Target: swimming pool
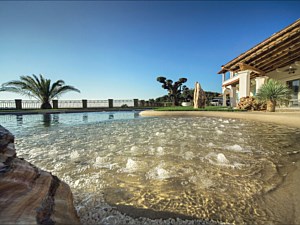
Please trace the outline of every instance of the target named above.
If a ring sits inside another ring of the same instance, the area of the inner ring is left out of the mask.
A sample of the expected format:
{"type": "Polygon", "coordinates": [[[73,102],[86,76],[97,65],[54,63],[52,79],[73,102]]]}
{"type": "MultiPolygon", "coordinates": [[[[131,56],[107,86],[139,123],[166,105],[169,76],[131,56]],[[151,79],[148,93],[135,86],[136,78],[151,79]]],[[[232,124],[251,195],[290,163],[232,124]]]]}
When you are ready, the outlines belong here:
{"type": "Polygon", "coordinates": [[[266,198],[275,190],[284,184],[286,175],[294,169],[293,162],[299,161],[299,152],[298,141],[300,137],[300,130],[282,126],[230,119],[195,117],[140,118],[137,112],[104,112],[97,113],[55,114],[45,116],[41,115],[23,115],[22,119],[14,115],[0,117],[0,123],[16,135],[16,146],[18,155],[41,168],[51,172],[69,184],[76,198],[77,209],[84,222],[92,217],[95,222],[118,216],[107,211],[108,204],[133,216],[137,212],[141,215],[147,217],[149,211],[162,212],[155,214],[158,218],[166,213],[198,219],[211,219],[225,223],[252,224],[259,224],[284,222],[274,212],[266,198]]]}

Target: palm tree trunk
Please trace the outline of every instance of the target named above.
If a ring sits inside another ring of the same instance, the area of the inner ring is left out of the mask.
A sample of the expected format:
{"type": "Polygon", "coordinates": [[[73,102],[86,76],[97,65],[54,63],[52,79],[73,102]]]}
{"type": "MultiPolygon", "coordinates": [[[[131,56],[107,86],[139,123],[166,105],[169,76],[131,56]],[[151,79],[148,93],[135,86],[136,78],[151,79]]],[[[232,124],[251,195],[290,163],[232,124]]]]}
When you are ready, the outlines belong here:
{"type": "Polygon", "coordinates": [[[43,104],[42,102],[41,109],[52,109],[52,107],[50,103],[48,102],[44,102],[43,104]]]}
{"type": "Polygon", "coordinates": [[[269,100],[267,103],[267,111],[271,112],[275,112],[276,102],[275,100],[269,100]]]}

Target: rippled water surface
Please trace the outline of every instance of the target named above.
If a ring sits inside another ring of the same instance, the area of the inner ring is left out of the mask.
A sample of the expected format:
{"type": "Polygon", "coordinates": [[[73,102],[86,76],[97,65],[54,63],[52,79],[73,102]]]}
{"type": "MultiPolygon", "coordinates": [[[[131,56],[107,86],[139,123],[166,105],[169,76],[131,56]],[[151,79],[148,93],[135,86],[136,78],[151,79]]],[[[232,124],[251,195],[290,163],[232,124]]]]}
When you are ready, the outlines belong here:
{"type": "MultiPolygon", "coordinates": [[[[208,218],[219,221],[239,224],[244,223],[278,223],[266,205],[262,204],[262,198],[283,183],[292,163],[299,151],[298,143],[300,136],[300,130],[281,126],[230,119],[210,118],[201,117],[197,118],[180,117],[158,118],[139,118],[138,113],[128,112],[126,113],[97,113],[63,114],[51,115],[46,118],[41,115],[35,115],[19,117],[13,116],[0,116],[0,123],[16,135],[16,147],[19,156],[40,167],[51,172],[69,184],[75,194],[82,198],[88,194],[95,199],[101,194],[109,204],[181,214],[197,218],[208,218]]],[[[98,207],[88,204],[82,200],[81,207],[98,207]]]]}

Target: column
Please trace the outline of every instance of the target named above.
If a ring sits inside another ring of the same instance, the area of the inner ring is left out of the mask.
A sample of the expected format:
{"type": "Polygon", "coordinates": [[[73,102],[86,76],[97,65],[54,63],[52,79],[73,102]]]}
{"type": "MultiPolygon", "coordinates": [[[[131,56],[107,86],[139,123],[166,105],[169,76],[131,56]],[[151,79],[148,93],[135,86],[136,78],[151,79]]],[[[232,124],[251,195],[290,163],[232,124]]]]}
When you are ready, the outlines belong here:
{"type": "Polygon", "coordinates": [[[82,108],[86,109],[87,107],[87,100],[86,99],[82,99],[82,108]]]}
{"type": "Polygon", "coordinates": [[[108,99],[108,106],[109,108],[113,108],[113,99],[108,99]]]}
{"type": "Polygon", "coordinates": [[[226,95],[224,92],[223,97],[223,101],[222,106],[227,106],[226,103],[226,98],[227,100],[226,95]]]}
{"type": "Polygon", "coordinates": [[[249,70],[244,70],[246,71],[241,71],[238,73],[239,77],[239,98],[246,97],[250,95],[250,75],[251,71],[249,70]]]}
{"type": "Polygon", "coordinates": [[[134,107],[138,107],[138,99],[133,99],[134,103],[134,107]]]}
{"type": "Polygon", "coordinates": [[[263,76],[255,78],[256,86],[256,93],[258,93],[258,91],[265,82],[267,81],[268,77],[266,76],[263,76]]]}
{"type": "Polygon", "coordinates": [[[141,107],[144,107],[145,105],[145,101],[143,100],[140,101],[141,107]]]}
{"type": "Polygon", "coordinates": [[[222,85],[225,81],[225,78],[226,74],[224,72],[222,75],[222,85]]]}
{"type": "Polygon", "coordinates": [[[223,102],[222,106],[228,106],[226,105],[227,93],[227,89],[225,88],[223,88],[223,102]]]}
{"type": "Polygon", "coordinates": [[[22,99],[15,99],[15,103],[16,107],[17,110],[21,110],[22,108],[22,99]]]}
{"type": "Polygon", "coordinates": [[[52,100],[53,108],[54,109],[58,109],[58,100],[52,100]]]}
{"type": "Polygon", "coordinates": [[[236,107],[236,86],[231,86],[230,91],[230,103],[231,107],[236,107]]]}

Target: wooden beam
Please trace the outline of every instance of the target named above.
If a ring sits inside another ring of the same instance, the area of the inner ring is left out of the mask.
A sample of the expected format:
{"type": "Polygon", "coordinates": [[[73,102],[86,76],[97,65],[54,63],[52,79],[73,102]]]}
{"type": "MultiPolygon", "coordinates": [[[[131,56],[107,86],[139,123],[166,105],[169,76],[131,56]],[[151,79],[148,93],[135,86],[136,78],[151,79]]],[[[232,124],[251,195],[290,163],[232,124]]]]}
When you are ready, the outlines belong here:
{"type": "Polygon", "coordinates": [[[264,75],[265,73],[265,72],[257,68],[244,63],[238,63],[239,66],[241,71],[246,70],[253,70],[251,71],[261,74],[259,75],[264,75]]]}
{"type": "MultiPolygon", "coordinates": [[[[282,43],[275,45],[271,46],[266,50],[263,52],[255,53],[246,58],[247,60],[244,61],[244,63],[250,66],[254,66],[257,69],[264,70],[262,71],[266,72],[265,67],[269,67],[272,62],[277,60],[279,57],[281,60],[282,56],[286,56],[289,52],[294,51],[298,51],[300,44],[300,28],[297,33],[297,36],[290,36],[283,41],[282,43]]],[[[228,70],[235,71],[239,69],[239,64],[235,64],[229,68],[224,66],[222,66],[228,70]]]]}
{"type": "Polygon", "coordinates": [[[270,53],[275,50],[276,51],[281,46],[287,45],[291,45],[292,41],[293,43],[297,43],[299,38],[300,36],[300,28],[297,28],[296,30],[291,33],[284,34],[286,35],[273,41],[262,48],[249,55],[242,60],[245,62],[249,61],[253,61],[261,57],[261,56],[265,56],[265,55],[270,53]]]}
{"type": "Polygon", "coordinates": [[[261,70],[266,71],[266,67],[267,68],[271,66],[276,66],[277,69],[279,64],[283,62],[283,64],[286,60],[287,62],[292,60],[295,56],[300,56],[300,44],[297,49],[293,49],[293,51],[287,51],[283,52],[280,54],[275,55],[268,60],[266,60],[262,63],[257,64],[256,67],[259,67],[261,70]]]}
{"type": "Polygon", "coordinates": [[[299,35],[300,23],[300,19],[297,20],[297,21],[278,32],[274,34],[262,42],[250,49],[234,59],[229,62],[224,66],[229,67],[230,67],[234,66],[237,62],[243,60],[244,62],[248,60],[254,56],[252,55],[260,54],[258,53],[263,52],[266,51],[264,50],[269,48],[273,45],[277,45],[278,43],[277,42],[285,39],[290,36],[290,35],[295,33],[297,36],[297,32],[299,35]]]}
{"type": "Polygon", "coordinates": [[[300,59],[300,56],[298,55],[294,55],[290,58],[285,60],[280,60],[274,63],[268,67],[264,69],[266,72],[270,72],[276,69],[277,68],[281,68],[291,64],[291,63],[300,59]]]}
{"type": "Polygon", "coordinates": [[[261,54],[258,54],[253,57],[250,59],[243,61],[248,64],[254,63],[259,67],[258,63],[259,64],[262,63],[267,60],[270,60],[270,58],[275,57],[277,54],[281,54],[282,52],[289,51],[296,47],[300,44],[300,35],[297,36],[299,37],[293,37],[293,39],[289,39],[287,42],[283,42],[275,46],[270,47],[270,49],[261,54]]]}
{"type": "Polygon", "coordinates": [[[222,70],[233,71],[231,69],[226,67],[222,66],[222,70]]]}
{"type": "Polygon", "coordinates": [[[291,49],[286,49],[283,51],[273,55],[274,56],[270,56],[269,59],[266,59],[256,64],[255,66],[266,72],[265,68],[268,67],[272,66],[270,65],[275,65],[283,61],[289,60],[290,57],[294,57],[294,55],[300,55],[300,41],[299,44],[297,47],[298,48],[291,47],[291,49]]]}
{"type": "Polygon", "coordinates": [[[227,71],[232,71],[234,72],[240,70],[239,62],[242,62],[248,66],[251,66],[255,68],[254,72],[262,72],[262,71],[266,72],[265,68],[273,67],[273,61],[277,61],[277,58],[281,58],[281,56],[286,54],[286,52],[297,50],[300,42],[300,18],[297,21],[271,36],[260,43],[224,65],[222,66],[222,70],[218,72],[219,74],[223,73],[227,71]]]}
{"type": "Polygon", "coordinates": [[[232,69],[222,66],[221,65],[221,69],[218,73],[218,74],[222,74],[227,72],[228,71],[234,71],[232,69]]]}

